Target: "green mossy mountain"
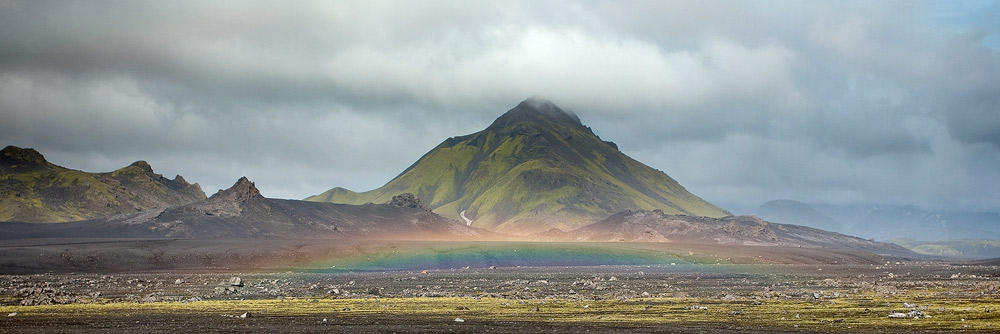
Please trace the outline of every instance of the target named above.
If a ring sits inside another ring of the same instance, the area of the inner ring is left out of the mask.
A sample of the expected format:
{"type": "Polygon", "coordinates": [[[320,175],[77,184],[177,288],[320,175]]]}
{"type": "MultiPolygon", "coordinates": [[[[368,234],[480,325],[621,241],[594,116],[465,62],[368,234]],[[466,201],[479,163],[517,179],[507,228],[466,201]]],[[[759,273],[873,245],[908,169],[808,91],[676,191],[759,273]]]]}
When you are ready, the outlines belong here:
{"type": "Polygon", "coordinates": [[[342,188],[335,188],[305,200],[348,204],[381,203],[389,201],[395,194],[412,193],[436,213],[458,219],[464,214],[474,226],[514,234],[528,234],[555,228],[567,230],[576,228],[625,210],[661,210],[666,213],[698,216],[721,217],[729,213],[694,195],[665,173],[645,165],[620,152],[614,143],[601,140],[573,114],[544,99],[532,98],[522,102],[497,119],[485,130],[465,136],[448,138],[384,186],[370,191],[359,193],[342,188]]]}
{"type": "Polygon", "coordinates": [[[0,221],[41,222],[65,222],[181,205],[207,198],[198,184],[190,184],[179,175],[172,180],[154,173],[150,165],[144,161],[138,161],[126,167],[108,173],[91,173],[65,168],[48,162],[43,155],[33,149],[8,146],[0,152],[0,221]]]}

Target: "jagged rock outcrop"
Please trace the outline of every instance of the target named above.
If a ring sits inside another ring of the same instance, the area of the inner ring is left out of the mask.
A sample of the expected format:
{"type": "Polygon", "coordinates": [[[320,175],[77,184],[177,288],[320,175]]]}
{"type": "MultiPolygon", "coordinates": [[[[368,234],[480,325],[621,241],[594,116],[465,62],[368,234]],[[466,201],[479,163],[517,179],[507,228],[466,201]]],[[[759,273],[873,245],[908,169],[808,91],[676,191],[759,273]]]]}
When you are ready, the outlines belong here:
{"type": "Polygon", "coordinates": [[[396,195],[390,200],[389,204],[397,207],[421,209],[421,210],[430,211],[427,207],[425,207],[421,200],[417,198],[411,193],[403,193],[405,194],[396,195]]]}

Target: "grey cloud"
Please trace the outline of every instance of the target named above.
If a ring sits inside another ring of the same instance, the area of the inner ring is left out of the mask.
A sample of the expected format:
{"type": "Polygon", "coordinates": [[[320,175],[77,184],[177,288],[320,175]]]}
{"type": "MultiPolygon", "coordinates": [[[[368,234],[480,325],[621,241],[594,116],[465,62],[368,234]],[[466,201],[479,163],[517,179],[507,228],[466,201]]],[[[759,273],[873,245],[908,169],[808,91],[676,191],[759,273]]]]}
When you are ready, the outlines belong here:
{"type": "Polygon", "coordinates": [[[241,2],[79,2],[0,1],[0,142],[36,147],[64,165],[105,171],[142,158],[168,174],[177,173],[211,188],[227,186],[241,174],[254,178],[268,196],[300,198],[337,185],[362,190],[379,186],[446,137],[475,132],[522,99],[539,93],[576,112],[603,137],[617,142],[625,152],[668,172],[696,193],[716,202],[748,207],[777,197],[830,202],[869,201],[1000,210],[1000,193],[993,190],[1000,179],[1000,55],[981,41],[1000,32],[991,17],[945,24],[922,15],[940,4],[916,2],[690,2],[546,1],[481,3],[460,1],[414,2],[351,1],[241,2]]]}

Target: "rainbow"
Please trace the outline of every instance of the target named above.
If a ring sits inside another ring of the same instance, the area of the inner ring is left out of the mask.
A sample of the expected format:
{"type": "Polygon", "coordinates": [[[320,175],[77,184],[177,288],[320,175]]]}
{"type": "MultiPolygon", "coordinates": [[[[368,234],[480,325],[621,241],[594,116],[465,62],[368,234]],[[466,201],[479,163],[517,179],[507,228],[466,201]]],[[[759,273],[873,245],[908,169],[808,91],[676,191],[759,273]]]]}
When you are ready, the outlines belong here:
{"type": "Polygon", "coordinates": [[[300,263],[301,270],[316,272],[371,271],[471,268],[500,267],[629,265],[682,265],[699,264],[697,259],[658,250],[616,243],[564,243],[542,242],[434,242],[408,241],[404,242],[387,242],[355,247],[350,251],[315,259],[307,263],[300,263]]]}

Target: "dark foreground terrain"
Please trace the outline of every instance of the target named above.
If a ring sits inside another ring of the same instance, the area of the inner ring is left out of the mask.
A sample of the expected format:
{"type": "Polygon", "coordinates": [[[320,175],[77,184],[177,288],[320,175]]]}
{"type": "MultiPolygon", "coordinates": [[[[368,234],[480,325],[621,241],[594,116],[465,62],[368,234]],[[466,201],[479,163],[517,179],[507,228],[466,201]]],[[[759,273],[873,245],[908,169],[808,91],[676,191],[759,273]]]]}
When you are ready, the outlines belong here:
{"type": "Polygon", "coordinates": [[[901,333],[932,332],[996,332],[1000,326],[1000,266],[894,258],[861,253],[767,247],[720,248],[713,246],[654,244],[465,243],[391,242],[324,246],[305,241],[255,241],[256,254],[242,241],[216,242],[213,247],[195,240],[99,241],[92,240],[6,241],[0,248],[0,268],[10,274],[19,262],[21,274],[0,275],[0,331],[5,332],[325,332],[329,331],[366,332],[652,332],[729,333],[759,331],[799,333],[820,332],[901,333]],[[149,254],[157,255],[162,263],[173,263],[174,269],[132,269],[99,265],[116,259],[125,263],[147,261],[149,254]],[[57,270],[61,257],[85,270],[57,270]],[[48,271],[25,264],[33,257],[45,259],[48,271]],[[186,258],[212,262],[199,270],[187,266],[186,258]],[[91,268],[74,261],[90,257],[96,265],[91,268]],[[583,260],[596,258],[617,265],[597,265],[583,260]]]}

